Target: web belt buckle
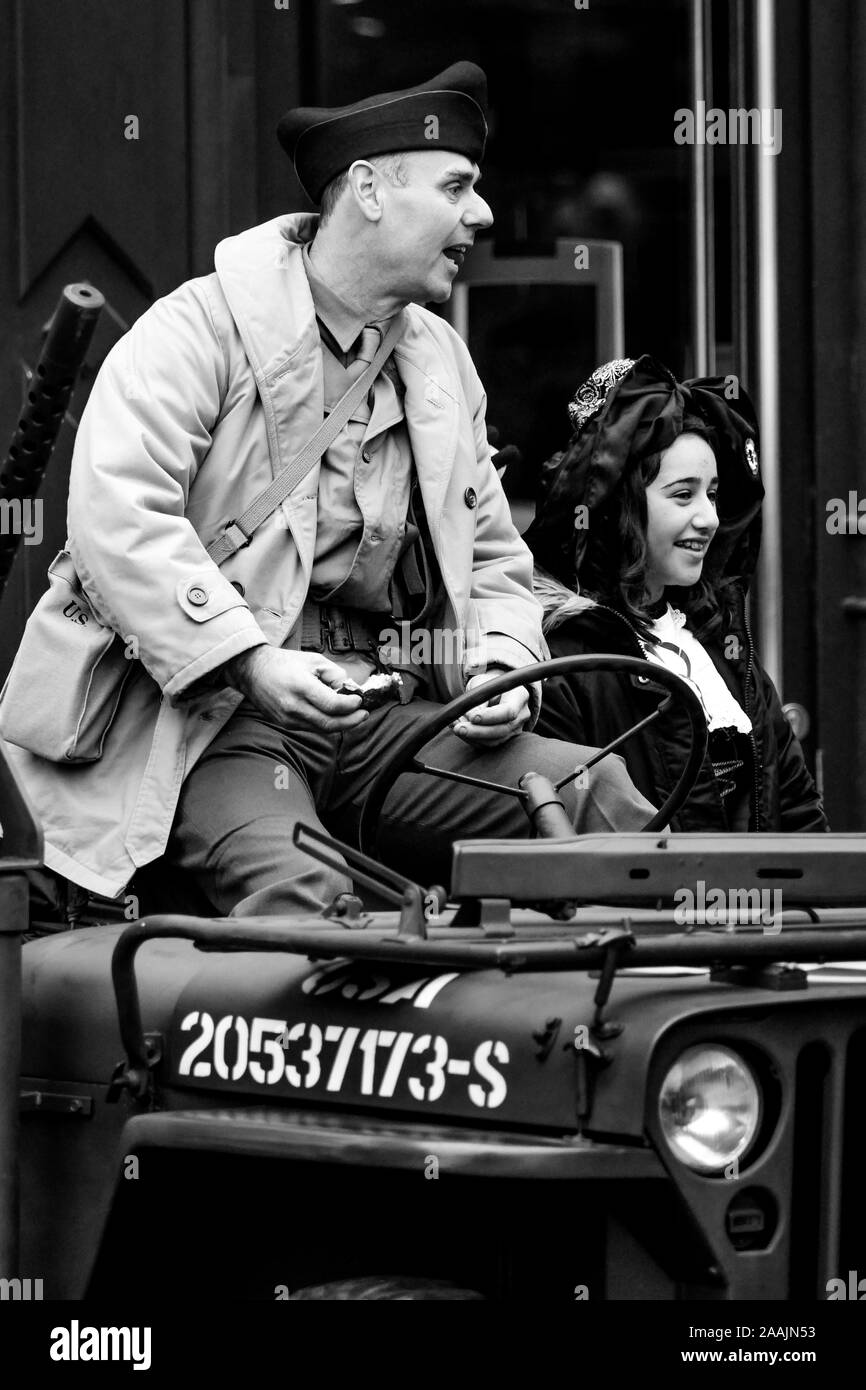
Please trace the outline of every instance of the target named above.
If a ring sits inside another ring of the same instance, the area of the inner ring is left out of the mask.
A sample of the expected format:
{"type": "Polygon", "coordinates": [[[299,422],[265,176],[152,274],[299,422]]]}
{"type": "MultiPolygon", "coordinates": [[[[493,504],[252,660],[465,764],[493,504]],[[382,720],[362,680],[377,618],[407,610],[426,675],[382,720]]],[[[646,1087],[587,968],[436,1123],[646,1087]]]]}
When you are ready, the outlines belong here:
{"type": "Polygon", "coordinates": [[[350,620],[347,614],[336,608],[330,608],[323,605],[321,609],[321,623],[324,644],[334,653],[345,653],[355,650],[354,636],[350,620]]]}

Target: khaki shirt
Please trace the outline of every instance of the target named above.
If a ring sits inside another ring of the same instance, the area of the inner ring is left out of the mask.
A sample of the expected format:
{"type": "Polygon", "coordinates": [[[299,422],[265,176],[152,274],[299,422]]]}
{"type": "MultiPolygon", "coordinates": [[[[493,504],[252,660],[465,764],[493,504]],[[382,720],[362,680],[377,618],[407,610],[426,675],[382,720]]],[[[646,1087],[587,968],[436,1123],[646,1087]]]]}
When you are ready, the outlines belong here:
{"type": "MultiPolygon", "coordinates": [[[[317,601],[384,614],[391,614],[390,584],[405,534],[413,461],[403,405],[403,388],[391,357],[374,384],[371,409],[369,398],[361,402],[323,457],[318,490],[317,531],[310,594],[317,601]]],[[[351,351],[366,324],[318,276],[305,246],[303,260],[318,317],[334,340],[333,347],[324,339],[322,345],[326,413],[331,411],[352,382],[346,367],[356,354],[351,351]],[[342,360],[335,354],[337,346],[344,355],[342,360]]]]}

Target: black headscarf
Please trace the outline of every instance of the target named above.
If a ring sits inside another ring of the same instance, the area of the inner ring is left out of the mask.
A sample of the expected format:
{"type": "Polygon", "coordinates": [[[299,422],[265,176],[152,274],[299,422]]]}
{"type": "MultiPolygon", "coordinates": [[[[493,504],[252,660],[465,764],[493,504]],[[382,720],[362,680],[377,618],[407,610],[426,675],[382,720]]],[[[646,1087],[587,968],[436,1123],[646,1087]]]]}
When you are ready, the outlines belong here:
{"type": "Polygon", "coordinates": [[[577,393],[568,410],[575,429],[567,448],[543,464],[535,519],[524,536],[538,563],[570,588],[576,588],[588,534],[587,527],[575,528],[576,507],[587,506],[590,527],[626,472],[648,456],[667,449],[683,431],[683,415],[699,416],[707,428],[719,471],[719,526],[707,553],[702,576],[709,581],[737,577],[746,585],[754,570],[760,542],[760,508],[764,493],[758,470],[758,426],[753,402],[733,377],[700,378],[678,383],[671,372],[649,355],[635,359],[620,359],[598,368],[577,393]]]}

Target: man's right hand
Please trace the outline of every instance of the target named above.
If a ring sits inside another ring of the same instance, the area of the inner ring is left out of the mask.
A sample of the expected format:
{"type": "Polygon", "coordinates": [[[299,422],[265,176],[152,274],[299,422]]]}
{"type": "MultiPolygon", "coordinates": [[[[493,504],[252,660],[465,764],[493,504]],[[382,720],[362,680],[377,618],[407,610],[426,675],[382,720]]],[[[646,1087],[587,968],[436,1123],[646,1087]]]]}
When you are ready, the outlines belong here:
{"type": "Polygon", "coordinates": [[[331,688],[347,681],[346,674],[340,666],[316,653],[287,650],[263,643],[244,652],[226,664],[223,671],[228,685],[243,693],[267,719],[286,728],[310,728],[328,732],[345,732],[367,719],[367,711],[360,708],[361,696],[353,694],[339,694],[331,688]]]}

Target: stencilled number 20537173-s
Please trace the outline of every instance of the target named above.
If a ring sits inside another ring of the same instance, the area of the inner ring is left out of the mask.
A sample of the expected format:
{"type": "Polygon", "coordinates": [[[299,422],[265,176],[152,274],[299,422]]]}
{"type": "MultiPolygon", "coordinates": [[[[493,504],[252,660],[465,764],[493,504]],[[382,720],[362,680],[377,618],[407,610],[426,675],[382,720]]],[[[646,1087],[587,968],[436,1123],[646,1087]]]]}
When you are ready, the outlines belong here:
{"type": "Polygon", "coordinates": [[[317,1089],[332,1093],[340,1093],[350,1073],[349,1088],[363,1095],[390,1098],[407,1091],[415,1101],[434,1102],[443,1097],[450,1078],[464,1078],[469,1102],[480,1108],[493,1109],[504,1103],[508,1085],[501,1069],[510,1062],[508,1047],[502,1040],[488,1039],[477,1043],[470,1057],[451,1057],[447,1040],[442,1036],[383,1028],[367,1028],[302,1021],[289,1026],[284,1019],[227,1015],[215,1020],[208,1012],[193,1010],[180,1023],[181,1032],[195,1034],[181,1056],[177,1075],[231,1081],[251,1080],[254,1084],[267,1087],[283,1084],[300,1091],[317,1089]]]}

